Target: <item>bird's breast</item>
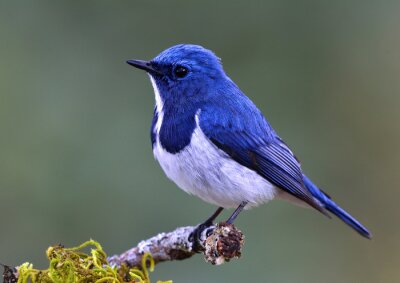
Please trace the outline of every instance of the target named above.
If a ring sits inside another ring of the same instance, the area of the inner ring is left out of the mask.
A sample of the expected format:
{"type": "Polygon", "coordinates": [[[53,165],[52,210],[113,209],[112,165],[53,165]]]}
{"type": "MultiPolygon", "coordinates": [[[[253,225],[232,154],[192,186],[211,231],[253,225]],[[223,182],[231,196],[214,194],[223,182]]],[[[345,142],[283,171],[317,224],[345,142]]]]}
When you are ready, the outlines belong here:
{"type": "Polygon", "coordinates": [[[158,139],[160,146],[165,150],[170,153],[174,154],[182,151],[185,147],[189,145],[191,138],[196,126],[195,115],[195,111],[188,111],[179,115],[164,107],[162,111],[158,111],[156,107],[155,111],[154,116],[152,124],[151,135],[152,142],[154,147],[154,142],[158,139]]]}
{"type": "Polygon", "coordinates": [[[249,201],[251,207],[275,198],[276,190],[274,186],[251,169],[246,168],[230,158],[227,154],[220,150],[208,139],[195,121],[195,128],[190,135],[189,142],[185,147],[178,152],[174,153],[169,152],[161,142],[161,132],[156,138],[153,148],[153,152],[155,157],[158,161],[166,175],[182,189],[188,193],[193,194],[210,203],[224,207],[235,207],[245,200],[249,201]]]}

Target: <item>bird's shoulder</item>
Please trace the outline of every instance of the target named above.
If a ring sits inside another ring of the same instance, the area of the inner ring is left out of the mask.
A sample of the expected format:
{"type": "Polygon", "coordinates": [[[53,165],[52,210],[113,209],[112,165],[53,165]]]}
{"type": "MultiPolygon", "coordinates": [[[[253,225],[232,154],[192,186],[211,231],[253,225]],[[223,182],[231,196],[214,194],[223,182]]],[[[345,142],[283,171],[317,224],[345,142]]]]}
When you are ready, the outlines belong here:
{"type": "Polygon", "coordinates": [[[249,167],[254,167],[252,155],[256,154],[264,156],[266,158],[271,158],[272,153],[271,149],[275,148],[283,154],[287,155],[286,159],[295,166],[300,167],[299,163],[290,149],[275,132],[258,108],[250,101],[243,100],[239,102],[227,99],[220,103],[215,103],[201,108],[197,116],[198,125],[207,138],[220,149],[224,151],[237,160],[249,167]]]}
{"type": "Polygon", "coordinates": [[[210,100],[205,102],[200,109],[199,114],[199,122],[200,128],[211,136],[220,137],[220,138],[227,137],[242,136],[242,139],[248,140],[248,142],[253,141],[254,144],[263,139],[263,142],[272,141],[276,134],[275,132],[262,113],[253,102],[238,89],[233,87],[229,88],[225,88],[210,100]]]}

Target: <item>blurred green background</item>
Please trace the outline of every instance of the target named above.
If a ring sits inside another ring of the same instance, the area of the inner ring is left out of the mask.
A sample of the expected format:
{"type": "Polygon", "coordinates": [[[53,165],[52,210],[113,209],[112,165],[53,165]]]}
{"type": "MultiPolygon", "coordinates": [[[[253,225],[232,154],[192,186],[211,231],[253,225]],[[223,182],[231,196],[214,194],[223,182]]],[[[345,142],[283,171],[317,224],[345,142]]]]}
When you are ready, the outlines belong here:
{"type": "Polygon", "coordinates": [[[90,238],[100,241],[109,254],[118,253],[159,232],[198,223],[210,215],[214,207],[184,193],[165,177],[152,155],[149,132],[154,102],[153,91],[146,75],[125,64],[126,59],[150,59],[167,47],[179,43],[200,44],[215,51],[222,58],[226,72],[262,110],[277,131],[295,151],[308,175],[373,232],[375,238],[368,242],[336,219],[330,221],[316,212],[277,201],[241,214],[236,223],[246,234],[246,244],[242,258],[222,266],[210,266],[199,256],[180,262],[165,263],[156,267],[153,279],[171,279],[178,282],[400,282],[400,257],[399,182],[400,156],[398,148],[400,141],[400,1],[392,1],[73,1],[13,1],[0,2],[0,214],[2,219],[0,238],[0,261],[14,266],[30,260],[38,267],[45,267],[44,250],[51,244],[76,245],[90,238]]]}

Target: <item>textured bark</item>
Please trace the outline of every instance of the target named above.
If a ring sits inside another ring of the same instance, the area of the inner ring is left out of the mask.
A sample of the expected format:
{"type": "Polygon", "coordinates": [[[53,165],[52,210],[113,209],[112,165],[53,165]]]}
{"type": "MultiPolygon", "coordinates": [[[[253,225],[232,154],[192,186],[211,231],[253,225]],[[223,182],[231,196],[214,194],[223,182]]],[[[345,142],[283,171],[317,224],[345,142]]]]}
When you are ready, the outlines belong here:
{"type": "Polygon", "coordinates": [[[196,233],[197,226],[180,227],[171,232],[165,233],[161,233],[151,238],[142,241],[136,246],[119,255],[115,255],[108,258],[109,264],[119,266],[124,263],[128,266],[141,266],[142,256],[146,253],[150,253],[156,263],[165,261],[182,260],[190,257],[197,253],[203,253],[206,261],[215,264],[221,264],[233,258],[240,257],[242,247],[244,243],[244,235],[234,226],[221,223],[216,226],[211,226],[204,229],[197,229],[200,233],[196,233]]]}
{"type": "Polygon", "coordinates": [[[16,283],[18,279],[17,278],[17,270],[6,265],[0,264],[1,265],[2,265],[4,269],[3,274],[3,282],[6,283],[16,283]]]}

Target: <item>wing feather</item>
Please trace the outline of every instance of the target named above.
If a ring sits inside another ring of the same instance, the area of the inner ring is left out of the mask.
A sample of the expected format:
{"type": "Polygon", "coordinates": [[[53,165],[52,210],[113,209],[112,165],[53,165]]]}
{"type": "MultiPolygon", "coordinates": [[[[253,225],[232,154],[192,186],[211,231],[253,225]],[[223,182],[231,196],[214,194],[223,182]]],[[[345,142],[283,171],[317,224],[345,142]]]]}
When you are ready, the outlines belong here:
{"type": "Polygon", "coordinates": [[[326,211],[320,203],[312,195],[304,185],[300,163],[283,141],[279,138],[259,111],[251,113],[251,111],[239,119],[234,115],[227,113],[226,109],[223,111],[216,108],[212,109],[202,109],[199,118],[201,129],[212,142],[217,147],[222,150],[234,160],[244,166],[255,171],[267,180],[283,190],[300,199],[324,214],[327,215],[326,211]],[[224,118],[220,119],[215,118],[219,116],[224,118]],[[224,113],[222,116],[220,112],[224,113]]]}

